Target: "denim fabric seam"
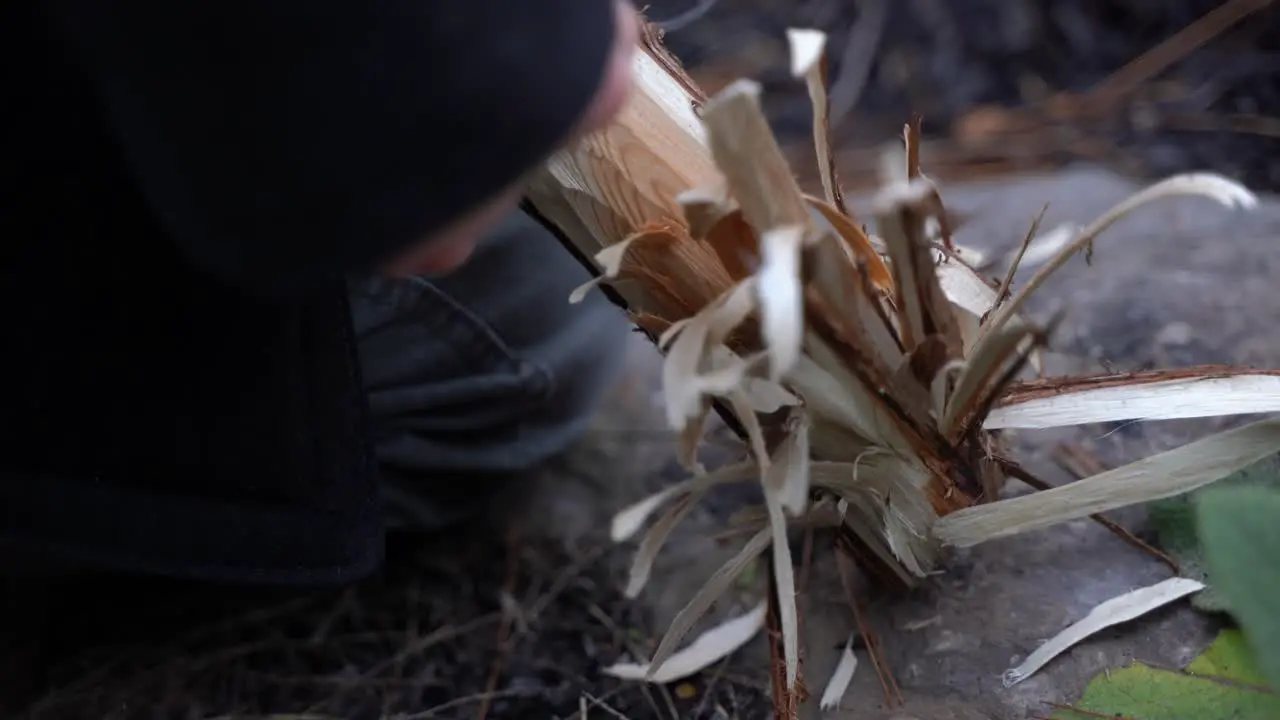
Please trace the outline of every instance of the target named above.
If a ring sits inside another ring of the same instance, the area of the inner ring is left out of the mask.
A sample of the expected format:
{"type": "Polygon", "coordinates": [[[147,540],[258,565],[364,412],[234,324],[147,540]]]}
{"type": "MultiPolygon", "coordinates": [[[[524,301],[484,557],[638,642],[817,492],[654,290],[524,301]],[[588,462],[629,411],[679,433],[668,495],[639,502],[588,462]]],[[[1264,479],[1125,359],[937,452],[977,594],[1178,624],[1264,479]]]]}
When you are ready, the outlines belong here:
{"type": "MultiPolygon", "coordinates": [[[[425,313],[413,316],[429,318],[431,330],[467,353],[474,353],[497,372],[508,373],[517,385],[527,394],[530,402],[544,402],[554,395],[556,380],[549,368],[539,361],[518,352],[504,340],[492,324],[427,279],[420,277],[411,277],[404,281],[418,291],[411,300],[410,306],[422,306],[426,293],[448,312],[425,313]]],[[[371,292],[365,284],[367,298],[386,309],[402,315],[404,306],[400,306],[384,292],[371,292]]],[[[383,289],[397,280],[379,279],[376,284],[383,289]]]]}

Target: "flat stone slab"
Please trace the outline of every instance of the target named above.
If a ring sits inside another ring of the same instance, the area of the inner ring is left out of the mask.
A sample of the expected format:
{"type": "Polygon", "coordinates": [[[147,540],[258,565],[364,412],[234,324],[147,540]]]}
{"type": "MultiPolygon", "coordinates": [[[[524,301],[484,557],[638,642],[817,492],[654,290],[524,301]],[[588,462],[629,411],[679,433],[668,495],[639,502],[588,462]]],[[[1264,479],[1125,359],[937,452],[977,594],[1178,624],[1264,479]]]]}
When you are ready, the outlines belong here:
{"type": "MultiPolygon", "coordinates": [[[[1209,643],[1216,623],[1181,603],[1087,640],[1014,688],[1004,689],[1000,676],[1047,639],[1108,598],[1167,577],[1171,570],[1087,519],[958,552],[928,587],[904,597],[872,591],[871,619],[909,704],[904,708],[886,709],[879,682],[864,654],[840,716],[868,718],[1021,718],[1052,713],[1047,703],[1070,703],[1094,674],[1139,659],[1167,665],[1184,665],[1209,643]]],[[[1040,319],[1062,308],[1068,314],[1052,344],[1051,373],[1173,366],[1214,362],[1280,367],[1280,301],[1274,268],[1280,264],[1280,202],[1269,198],[1255,211],[1232,211],[1204,198],[1162,199],[1115,225],[1097,242],[1092,266],[1076,257],[1033,299],[1029,314],[1040,319]]],[[[1063,222],[1084,224],[1142,186],[1103,170],[1082,166],[1049,175],[941,188],[948,208],[972,215],[955,239],[962,244],[999,255],[1016,246],[1043,204],[1049,203],[1042,230],[1063,222]]],[[[1079,443],[1110,464],[1124,462],[1181,444],[1229,422],[1217,420],[1166,422],[1019,433],[1013,441],[1018,457],[1056,484],[1070,480],[1048,460],[1061,442],[1079,443]]],[[[830,562],[815,568],[808,594],[806,669],[813,694],[819,693],[853,624],[830,562]]],[[[709,555],[710,541],[693,539],[668,547],[649,587],[636,602],[648,604],[658,632],[728,550],[709,555]]],[[[656,356],[646,347],[636,347],[637,385],[656,381],[656,356]]],[[[736,663],[748,668],[767,661],[763,642],[756,642],[736,663]]],[[[1112,516],[1140,531],[1143,513],[1136,508],[1112,516]]],[[[1033,268],[1018,273],[1024,282],[1033,268]]]]}

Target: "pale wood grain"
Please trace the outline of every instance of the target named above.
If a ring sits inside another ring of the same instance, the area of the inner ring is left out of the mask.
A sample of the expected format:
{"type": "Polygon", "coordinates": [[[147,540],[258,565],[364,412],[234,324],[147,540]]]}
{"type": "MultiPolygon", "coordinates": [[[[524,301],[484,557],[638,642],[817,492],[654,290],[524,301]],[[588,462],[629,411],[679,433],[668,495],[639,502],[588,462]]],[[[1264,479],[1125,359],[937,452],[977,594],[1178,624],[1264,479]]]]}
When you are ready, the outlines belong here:
{"type": "Polygon", "coordinates": [[[617,119],[607,128],[581,140],[553,156],[531,179],[527,197],[545,218],[560,228],[574,244],[591,252],[606,244],[617,243],[650,222],[684,222],[677,196],[684,191],[723,182],[710,153],[701,121],[694,112],[695,99],[681,82],[645,49],[637,53],[634,68],[635,90],[617,119]]]}

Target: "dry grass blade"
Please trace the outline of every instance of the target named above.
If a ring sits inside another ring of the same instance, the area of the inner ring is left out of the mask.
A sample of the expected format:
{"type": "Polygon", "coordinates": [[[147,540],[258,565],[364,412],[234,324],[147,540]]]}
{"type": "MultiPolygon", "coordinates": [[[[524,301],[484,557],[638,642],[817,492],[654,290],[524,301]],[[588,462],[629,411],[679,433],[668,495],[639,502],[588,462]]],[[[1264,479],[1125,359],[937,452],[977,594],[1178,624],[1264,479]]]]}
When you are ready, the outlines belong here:
{"type": "Polygon", "coordinates": [[[767,449],[762,427],[749,399],[740,389],[729,394],[728,400],[736,416],[742,423],[749,447],[760,469],[762,481],[767,473],[770,463],[770,459],[767,449]]]}
{"type": "Polygon", "coordinates": [[[859,7],[858,19],[848,34],[847,44],[841,58],[838,74],[839,82],[831,91],[832,120],[837,123],[855,107],[873,67],[883,30],[888,16],[889,6],[887,0],[866,0],[859,7]]]}
{"type": "Polygon", "coordinates": [[[966,547],[990,540],[1035,530],[1117,508],[1151,501],[1186,493],[1214,482],[1242,468],[1280,451],[1280,420],[1267,420],[1217,434],[1085,479],[1047,491],[962,510],[939,520],[933,529],[938,538],[949,545],[966,547]]]}
{"type": "Polygon", "coordinates": [[[1081,99],[1083,108],[1095,111],[1112,106],[1131,91],[1248,16],[1270,5],[1273,0],[1228,0],[1199,18],[1178,32],[1136,58],[1090,91],[1081,99]]]}
{"type": "Polygon", "coordinates": [[[866,623],[859,607],[860,603],[853,588],[852,575],[853,563],[849,555],[837,548],[835,560],[845,601],[851,612],[855,627],[866,645],[867,653],[881,685],[888,706],[903,705],[903,699],[896,680],[883,658],[879,641],[876,635],[866,623]]]}
{"type": "Polygon", "coordinates": [[[778,445],[765,481],[767,486],[777,493],[783,508],[796,518],[808,509],[810,472],[810,458],[809,423],[803,412],[793,412],[786,425],[786,435],[778,445]]]}
{"type": "Polygon", "coordinates": [[[786,686],[788,692],[794,691],[798,677],[799,663],[799,623],[794,573],[788,540],[786,510],[797,516],[807,510],[809,483],[809,447],[807,423],[801,413],[795,412],[786,426],[787,434],[778,445],[768,470],[763,477],[763,487],[773,546],[773,571],[774,585],[777,596],[777,613],[783,640],[786,686]]]}
{"type": "Polygon", "coordinates": [[[713,405],[709,399],[703,398],[699,409],[697,413],[680,432],[677,444],[677,459],[681,466],[693,472],[700,474],[704,473],[705,469],[697,459],[697,453],[702,441],[713,405]]]}

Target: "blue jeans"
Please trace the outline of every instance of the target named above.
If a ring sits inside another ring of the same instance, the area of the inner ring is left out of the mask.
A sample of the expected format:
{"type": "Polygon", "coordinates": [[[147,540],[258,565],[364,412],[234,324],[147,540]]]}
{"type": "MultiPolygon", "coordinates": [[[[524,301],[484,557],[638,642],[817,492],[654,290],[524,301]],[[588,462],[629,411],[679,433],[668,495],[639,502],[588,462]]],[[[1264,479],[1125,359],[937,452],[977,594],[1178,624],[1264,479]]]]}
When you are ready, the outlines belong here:
{"type": "Polygon", "coordinates": [[[515,213],[479,244],[474,257],[455,273],[439,278],[367,279],[352,283],[351,304],[365,385],[368,393],[376,456],[381,466],[390,522],[431,526],[447,522],[467,505],[467,491],[479,477],[517,474],[565,450],[584,431],[597,403],[620,374],[629,322],[597,291],[577,306],[567,303],[572,289],[589,278],[585,269],[542,227],[522,213],[515,213]]]}

